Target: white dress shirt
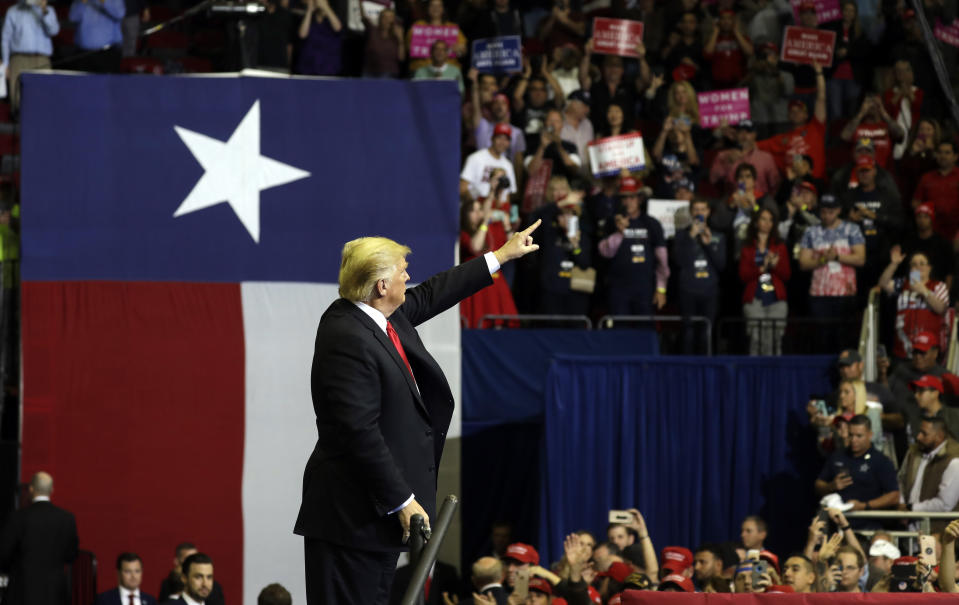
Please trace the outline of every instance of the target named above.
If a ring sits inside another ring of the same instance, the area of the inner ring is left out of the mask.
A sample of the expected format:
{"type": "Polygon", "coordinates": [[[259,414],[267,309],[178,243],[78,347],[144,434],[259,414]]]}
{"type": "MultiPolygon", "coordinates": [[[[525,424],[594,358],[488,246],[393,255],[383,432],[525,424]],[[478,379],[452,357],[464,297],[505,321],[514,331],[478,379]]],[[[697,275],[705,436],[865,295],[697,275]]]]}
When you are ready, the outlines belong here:
{"type": "Polygon", "coordinates": [[[959,501],[959,458],[951,460],[943,473],[937,494],[931,499],[924,501],[919,500],[922,488],[925,470],[928,464],[945,446],[945,441],[931,452],[923,454],[916,472],[916,478],[909,495],[909,502],[912,506],[912,511],[927,512],[951,512],[959,501]]]}
{"type": "Polygon", "coordinates": [[[193,599],[188,595],[185,590],[180,596],[188,605],[204,605],[204,601],[197,601],[193,599]]]}
{"type": "Polygon", "coordinates": [[[120,586],[119,588],[121,604],[124,605],[131,605],[130,596],[132,593],[133,597],[133,605],[142,605],[138,589],[133,591],[128,590],[124,587],[120,586]]]}

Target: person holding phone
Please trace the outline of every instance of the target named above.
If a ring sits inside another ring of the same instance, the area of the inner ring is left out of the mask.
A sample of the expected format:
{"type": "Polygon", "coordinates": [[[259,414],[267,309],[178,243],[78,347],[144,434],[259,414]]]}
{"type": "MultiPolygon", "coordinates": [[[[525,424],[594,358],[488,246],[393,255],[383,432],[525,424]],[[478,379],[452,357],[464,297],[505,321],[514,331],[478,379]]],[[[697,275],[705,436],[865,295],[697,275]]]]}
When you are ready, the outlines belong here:
{"type": "Polygon", "coordinates": [[[692,200],[689,209],[692,221],[688,228],[677,231],[673,246],[673,251],[679,271],[679,305],[683,320],[683,351],[687,354],[705,354],[709,348],[706,339],[706,332],[704,323],[693,323],[688,319],[692,316],[706,317],[712,325],[715,321],[718,311],[719,289],[719,277],[726,264],[726,244],[724,234],[712,232],[707,223],[711,209],[707,200],[701,198],[692,200]]]}
{"type": "Polygon", "coordinates": [[[945,313],[950,303],[948,288],[944,282],[930,279],[932,267],[929,257],[921,252],[914,252],[909,259],[909,274],[907,279],[892,278],[906,257],[900,246],[896,245],[890,249],[890,262],[880,277],[878,286],[887,293],[897,295],[895,329],[896,338],[893,355],[902,361],[912,356],[912,339],[922,332],[930,332],[937,335],[942,332],[945,313]]]}
{"type": "MultiPolygon", "coordinates": [[[[872,423],[866,415],[858,414],[849,421],[849,443],[848,447],[835,452],[828,460],[815,483],[815,491],[820,497],[832,493],[838,493],[845,503],[854,505],[852,510],[870,510],[895,509],[898,505],[900,493],[895,467],[890,459],[872,444],[872,423]]],[[[878,528],[879,523],[871,519],[856,519],[850,522],[852,527],[858,529],[878,528]]]]}

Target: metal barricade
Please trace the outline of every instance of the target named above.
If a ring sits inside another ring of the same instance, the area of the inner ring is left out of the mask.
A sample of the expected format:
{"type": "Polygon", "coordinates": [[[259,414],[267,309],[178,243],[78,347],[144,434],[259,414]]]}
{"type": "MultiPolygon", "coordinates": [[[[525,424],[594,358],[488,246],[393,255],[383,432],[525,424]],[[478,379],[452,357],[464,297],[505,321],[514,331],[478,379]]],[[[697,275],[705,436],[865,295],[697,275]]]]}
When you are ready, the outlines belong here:
{"type": "Polygon", "coordinates": [[[909,538],[909,552],[914,552],[912,541],[920,535],[931,535],[931,520],[954,520],[959,519],[959,512],[930,512],[908,511],[872,511],[853,511],[845,512],[844,516],[848,519],[901,519],[919,521],[919,531],[856,530],[856,533],[870,536],[880,531],[891,534],[894,538],[909,538]]]}
{"type": "Polygon", "coordinates": [[[510,323],[514,322],[519,323],[518,327],[537,327],[541,324],[546,324],[546,326],[562,328],[568,325],[575,325],[582,324],[583,329],[590,330],[594,329],[592,321],[587,315],[543,315],[533,314],[499,315],[482,315],[477,325],[478,330],[497,326],[497,322],[510,323]]]}
{"type": "MultiPolygon", "coordinates": [[[[625,324],[653,324],[654,329],[659,324],[703,324],[704,334],[702,339],[705,343],[705,355],[711,356],[713,349],[712,336],[713,332],[711,319],[703,316],[655,315],[605,315],[597,323],[597,329],[617,329],[625,324]]],[[[661,338],[661,351],[663,344],[661,338]]]]}
{"type": "Polygon", "coordinates": [[[753,333],[772,332],[777,339],[777,330],[782,332],[779,354],[785,355],[825,354],[835,354],[838,350],[857,347],[860,325],[859,319],[803,317],[769,318],[721,317],[717,322],[716,329],[718,355],[732,355],[763,354],[751,349],[749,339],[751,328],[753,333]],[[817,337],[824,335],[839,335],[838,343],[827,346],[817,341],[817,337]]]}

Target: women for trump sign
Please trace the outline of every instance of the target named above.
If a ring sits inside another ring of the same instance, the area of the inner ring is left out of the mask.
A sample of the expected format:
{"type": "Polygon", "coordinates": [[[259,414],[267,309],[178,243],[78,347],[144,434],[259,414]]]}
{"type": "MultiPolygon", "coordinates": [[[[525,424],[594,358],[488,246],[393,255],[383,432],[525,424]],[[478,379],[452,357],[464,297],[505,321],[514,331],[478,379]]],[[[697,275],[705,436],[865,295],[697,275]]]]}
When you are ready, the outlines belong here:
{"type": "Polygon", "coordinates": [[[698,93],[697,98],[700,111],[700,125],[704,128],[713,128],[721,126],[725,121],[725,125],[734,125],[751,117],[748,88],[733,89],[710,91],[698,93]]]}

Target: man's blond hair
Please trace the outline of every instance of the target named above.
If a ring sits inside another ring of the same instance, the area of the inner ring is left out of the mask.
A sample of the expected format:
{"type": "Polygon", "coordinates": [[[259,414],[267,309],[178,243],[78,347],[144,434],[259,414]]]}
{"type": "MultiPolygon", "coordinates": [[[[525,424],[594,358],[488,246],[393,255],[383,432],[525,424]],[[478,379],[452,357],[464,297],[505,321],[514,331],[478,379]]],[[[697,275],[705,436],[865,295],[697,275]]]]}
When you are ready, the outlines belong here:
{"type": "Polygon", "coordinates": [[[391,278],[398,264],[411,252],[410,248],[384,237],[362,237],[348,242],[343,246],[341,266],[338,279],[340,296],[354,302],[369,302],[373,297],[378,280],[391,278]]]}

